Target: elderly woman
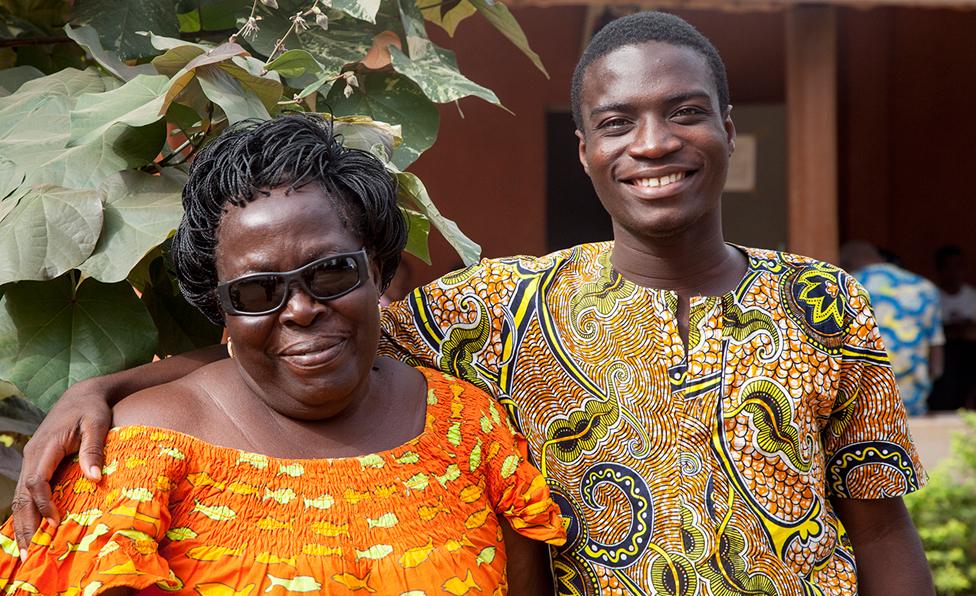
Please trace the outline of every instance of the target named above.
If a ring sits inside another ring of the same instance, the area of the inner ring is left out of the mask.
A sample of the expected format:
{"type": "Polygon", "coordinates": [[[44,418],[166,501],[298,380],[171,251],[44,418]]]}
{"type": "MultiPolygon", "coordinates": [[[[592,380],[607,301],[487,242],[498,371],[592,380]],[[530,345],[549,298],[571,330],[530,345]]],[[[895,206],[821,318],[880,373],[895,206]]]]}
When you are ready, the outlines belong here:
{"type": "Polygon", "coordinates": [[[183,198],[186,212],[173,243],[173,261],[182,291],[208,317],[227,326],[232,357],[206,366],[182,380],[138,393],[116,405],[101,483],[91,483],[75,463],[61,468],[53,494],[62,513],[60,525],[42,524],[21,563],[9,523],[3,528],[0,573],[7,593],[79,594],[178,593],[231,596],[266,593],[377,594],[505,593],[536,594],[547,588],[547,568],[522,565],[508,577],[506,560],[537,561],[541,541],[560,544],[566,537],[542,476],[526,460],[525,447],[491,397],[470,385],[430,369],[416,369],[376,354],[379,337],[378,298],[395,273],[406,235],[392,179],[372,155],[342,147],[325,121],[310,115],[292,115],[229,130],[201,152],[193,164],[183,198]]]}

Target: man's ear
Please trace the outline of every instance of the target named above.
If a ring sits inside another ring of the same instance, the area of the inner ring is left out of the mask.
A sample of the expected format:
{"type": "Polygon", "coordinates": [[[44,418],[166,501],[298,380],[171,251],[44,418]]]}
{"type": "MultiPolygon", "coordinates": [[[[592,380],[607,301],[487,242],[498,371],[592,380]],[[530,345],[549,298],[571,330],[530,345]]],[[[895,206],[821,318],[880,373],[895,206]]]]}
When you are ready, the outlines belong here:
{"type": "Polygon", "coordinates": [[[726,108],[723,120],[723,125],[727,135],[730,156],[734,152],[736,132],[734,124],[731,117],[732,105],[728,105],[726,108]]]}
{"type": "Polygon", "coordinates": [[[578,139],[578,156],[585,173],[589,176],[589,171],[587,158],[585,153],[586,145],[585,135],[581,131],[577,129],[575,133],[578,139]]]}

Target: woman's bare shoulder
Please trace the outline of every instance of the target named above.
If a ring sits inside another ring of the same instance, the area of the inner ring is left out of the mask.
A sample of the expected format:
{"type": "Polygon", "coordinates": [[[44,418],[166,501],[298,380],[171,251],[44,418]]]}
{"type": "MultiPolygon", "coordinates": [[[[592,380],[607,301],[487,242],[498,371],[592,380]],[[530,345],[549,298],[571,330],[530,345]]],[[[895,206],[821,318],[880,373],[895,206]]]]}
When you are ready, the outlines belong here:
{"type": "Polygon", "coordinates": [[[202,367],[186,376],[174,381],[142,390],[126,397],[113,407],[113,426],[150,426],[169,429],[192,435],[198,435],[198,430],[207,427],[217,407],[211,396],[210,387],[221,375],[221,362],[215,362],[202,367]]]}

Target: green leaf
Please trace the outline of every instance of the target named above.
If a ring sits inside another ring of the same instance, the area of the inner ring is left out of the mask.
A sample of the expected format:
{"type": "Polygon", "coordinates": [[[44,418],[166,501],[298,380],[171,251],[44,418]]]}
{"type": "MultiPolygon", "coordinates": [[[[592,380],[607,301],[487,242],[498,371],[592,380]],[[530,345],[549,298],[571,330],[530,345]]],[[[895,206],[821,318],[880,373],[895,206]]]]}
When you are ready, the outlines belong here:
{"type": "Polygon", "coordinates": [[[375,121],[365,116],[343,116],[333,118],[333,127],[336,135],[341,135],[344,146],[369,152],[385,162],[389,161],[395,146],[402,141],[400,126],[375,121]]]}
{"type": "Polygon", "coordinates": [[[456,251],[467,266],[477,263],[480,258],[481,247],[461,232],[455,222],[443,216],[432,202],[425,187],[418,177],[408,172],[395,172],[398,183],[398,197],[402,205],[415,209],[426,217],[456,251]]]}
{"type": "Polygon", "coordinates": [[[223,330],[209,321],[205,316],[187,302],[181,294],[175,281],[168,272],[163,256],[152,260],[149,270],[149,281],[142,295],[142,300],[153,319],[159,334],[157,353],[160,357],[182,353],[198,348],[216,344],[220,341],[223,330]]]}
{"type": "Polygon", "coordinates": [[[43,72],[31,66],[18,66],[0,71],[0,90],[2,90],[4,96],[14,93],[26,82],[44,76],[43,72]]]}
{"type": "Polygon", "coordinates": [[[91,190],[74,190],[46,185],[33,188],[19,200],[14,208],[0,223],[0,254],[5,255],[0,261],[0,285],[13,281],[52,279],[77,266],[92,253],[102,226],[102,207],[98,192],[91,190]]]}
{"type": "Polygon", "coordinates": [[[453,38],[457,27],[460,22],[472,15],[478,12],[477,8],[467,0],[456,1],[456,0],[439,3],[426,0],[418,0],[417,4],[421,4],[426,7],[421,11],[425,19],[440,26],[453,38]]]}
{"type": "Polygon", "coordinates": [[[177,17],[180,33],[197,33],[201,31],[201,22],[199,10],[195,9],[185,13],[177,13],[177,17]]]}
{"type": "Polygon", "coordinates": [[[149,75],[155,75],[155,71],[151,65],[130,66],[121,61],[115,53],[104,49],[98,36],[98,32],[90,26],[85,26],[73,29],[70,25],[66,24],[64,30],[68,37],[85,49],[100,66],[123,81],[130,81],[140,74],[149,75]]]}
{"type": "Polygon", "coordinates": [[[80,95],[87,93],[102,93],[106,88],[106,82],[115,82],[114,77],[101,78],[93,68],[85,71],[67,69],[53,75],[25,83],[17,93],[0,100],[0,152],[27,172],[29,184],[47,183],[76,188],[93,188],[108,175],[126,168],[144,164],[162,144],[163,137],[147,134],[153,131],[139,128],[113,127],[100,139],[88,145],[66,148],[70,127],[70,112],[80,95]]]}
{"type": "Polygon", "coordinates": [[[208,65],[196,68],[196,77],[205,95],[223,110],[231,124],[250,118],[265,120],[269,119],[270,115],[258,96],[251,92],[245,90],[239,81],[220,68],[208,65]]]}
{"type": "MultiPolygon", "coordinates": [[[[23,184],[25,177],[25,173],[23,169],[14,162],[4,157],[0,157],[0,201],[12,195],[23,184]]],[[[0,221],[2,221],[4,214],[4,208],[0,206],[0,221]]]]}
{"type": "Polygon", "coordinates": [[[475,96],[497,105],[501,105],[496,95],[490,90],[473,82],[459,72],[453,52],[437,47],[427,39],[413,39],[410,45],[412,59],[394,46],[389,47],[393,66],[396,71],[414,81],[428,98],[437,103],[447,103],[469,96],[475,96]]]}
{"type": "Polygon", "coordinates": [[[406,220],[408,227],[408,235],[405,250],[409,253],[419,258],[429,265],[431,261],[429,253],[429,245],[428,241],[430,226],[430,221],[420,212],[401,206],[401,210],[406,220]]]}
{"type": "Polygon", "coordinates": [[[381,4],[380,0],[333,0],[332,8],[343,12],[357,19],[371,23],[376,23],[376,16],[381,4]]]}
{"type": "Polygon", "coordinates": [[[147,362],[151,359],[157,340],[157,335],[150,316],[128,283],[104,284],[88,278],[77,287],[70,274],[47,282],[21,282],[8,287],[0,304],[0,376],[13,382],[32,404],[44,410],[49,409],[71,383],[96,375],[103,375],[147,362]]]}
{"type": "Polygon", "coordinates": [[[435,105],[427,98],[416,84],[399,74],[379,72],[360,77],[360,87],[346,99],[341,85],[335,85],[325,101],[335,114],[341,116],[358,114],[370,116],[374,120],[398,124],[402,127],[403,143],[394,149],[392,160],[399,169],[404,169],[412,163],[435,142],[439,125],[439,113],[435,105]]]}
{"type": "Polygon", "coordinates": [[[496,0],[470,0],[481,14],[500,32],[525,54],[540,71],[548,78],[550,78],[539,56],[530,47],[523,30],[506,5],[496,0]]]}
{"type": "Polygon", "coordinates": [[[99,188],[105,199],[102,233],[92,254],[79,268],[83,274],[105,282],[116,282],[125,279],[142,258],[174,232],[182,216],[181,193],[186,178],[182,174],[168,171],[163,175],[155,176],[140,172],[123,172],[106,179],[99,188]]]}
{"type": "Polygon", "coordinates": [[[301,76],[307,73],[313,74],[317,74],[322,71],[322,66],[318,63],[312,55],[305,50],[288,50],[270,62],[264,67],[268,70],[273,70],[278,72],[282,76],[288,78],[292,78],[301,76]]]}
{"type": "Polygon", "coordinates": [[[122,60],[142,58],[156,54],[149,40],[144,36],[139,35],[137,31],[151,31],[158,35],[178,37],[179,27],[175,12],[175,0],[77,0],[74,5],[73,23],[81,25],[88,24],[98,31],[103,47],[114,49],[122,60]]]}
{"type": "Polygon", "coordinates": [[[138,127],[154,123],[164,117],[160,112],[163,104],[163,95],[170,81],[168,77],[161,75],[138,75],[118,89],[96,94],[86,94],[80,97],[70,115],[70,126],[71,130],[68,146],[76,146],[92,143],[107,132],[114,126],[123,125],[138,127]]]}
{"type": "MultiPolygon", "coordinates": [[[[381,31],[376,27],[366,25],[361,21],[349,17],[331,20],[328,32],[315,26],[295,37],[288,37],[288,49],[305,49],[322,66],[322,72],[320,86],[340,73],[345,65],[356,63],[364,58],[372,45],[373,36],[381,31]]],[[[283,0],[279,2],[280,8],[260,21],[260,30],[250,44],[256,51],[265,56],[270,55],[278,39],[282,37],[290,26],[289,15],[293,15],[294,11],[288,12],[286,6],[294,5],[300,7],[298,3],[286,4],[283,0]]]]}

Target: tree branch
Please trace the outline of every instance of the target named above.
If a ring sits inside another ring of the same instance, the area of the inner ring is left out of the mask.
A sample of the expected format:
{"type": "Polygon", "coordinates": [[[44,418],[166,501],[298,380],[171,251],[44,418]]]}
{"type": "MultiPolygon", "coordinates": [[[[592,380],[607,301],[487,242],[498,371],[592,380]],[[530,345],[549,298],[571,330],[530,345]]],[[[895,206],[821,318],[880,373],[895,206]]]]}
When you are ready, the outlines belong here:
{"type": "Polygon", "coordinates": [[[64,37],[51,37],[47,38],[33,38],[11,39],[0,39],[0,47],[9,47],[26,46],[43,45],[69,43],[75,43],[70,38],[64,37]]]}

